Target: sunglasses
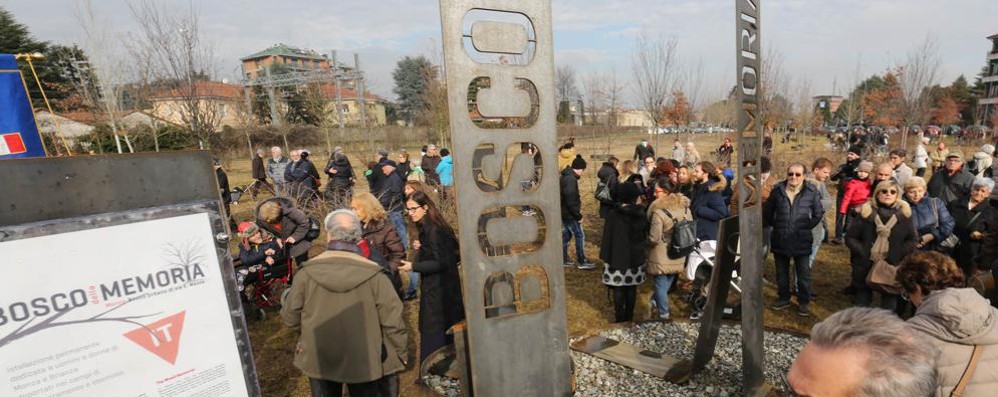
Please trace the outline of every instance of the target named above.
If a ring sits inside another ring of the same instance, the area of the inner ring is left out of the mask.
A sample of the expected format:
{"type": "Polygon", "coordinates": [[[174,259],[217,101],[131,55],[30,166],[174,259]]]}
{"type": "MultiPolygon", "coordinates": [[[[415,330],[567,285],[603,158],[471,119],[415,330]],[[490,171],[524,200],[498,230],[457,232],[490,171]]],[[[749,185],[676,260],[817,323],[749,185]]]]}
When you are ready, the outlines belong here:
{"type": "Polygon", "coordinates": [[[787,174],[788,177],[799,177],[803,176],[803,173],[799,173],[789,172],[787,174]]]}
{"type": "Polygon", "coordinates": [[[884,189],[886,190],[881,190],[877,192],[883,194],[896,195],[898,192],[898,190],[892,189],[884,189]]]}

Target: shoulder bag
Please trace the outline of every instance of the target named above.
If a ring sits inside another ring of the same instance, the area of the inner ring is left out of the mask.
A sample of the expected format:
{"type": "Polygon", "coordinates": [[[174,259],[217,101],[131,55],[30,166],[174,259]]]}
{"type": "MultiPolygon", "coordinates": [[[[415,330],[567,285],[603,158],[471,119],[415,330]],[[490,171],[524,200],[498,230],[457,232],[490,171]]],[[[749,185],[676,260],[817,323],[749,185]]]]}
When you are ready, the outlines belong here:
{"type": "Polygon", "coordinates": [[[958,383],[950,393],[950,397],[958,397],[962,396],[968,383],[975,373],[977,364],[978,364],[983,348],[979,345],[974,345],[974,347],[971,358],[967,366],[958,383]]]}

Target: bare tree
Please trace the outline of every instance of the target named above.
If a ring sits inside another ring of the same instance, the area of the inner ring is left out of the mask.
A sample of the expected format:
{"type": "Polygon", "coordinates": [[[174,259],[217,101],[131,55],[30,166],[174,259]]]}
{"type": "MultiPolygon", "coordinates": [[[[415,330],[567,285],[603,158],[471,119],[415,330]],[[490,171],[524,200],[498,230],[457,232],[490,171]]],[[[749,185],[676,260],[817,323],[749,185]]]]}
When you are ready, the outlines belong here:
{"type": "Polygon", "coordinates": [[[784,119],[789,116],[788,102],[789,82],[783,66],[783,55],[774,47],[770,47],[761,63],[761,79],[758,92],[758,105],[763,128],[776,128],[783,124],[784,119]]]}
{"type": "Polygon", "coordinates": [[[805,133],[810,131],[813,126],[815,116],[814,107],[812,86],[810,81],[806,78],[803,78],[797,82],[796,92],[797,91],[794,115],[794,121],[797,127],[797,133],[798,151],[803,147],[803,137],[805,133]]]}
{"type": "Polygon", "coordinates": [[[618,116],[623,100],[623,92],[626,87],[618,79],[615,68],[610,74],[607,82],[606,89],[607,115],[607,124],[614,127],[618,127],[618,116]]]}
{"type": "Polygon", "coordinates": [[[219,127],[224,111],[213,102],[201,80],[212,79],[216,73],[217,64],[212,50],[209,44],[202,36],[200,28],[199,10],[192,5],[186,13],[175,13],[153,0],[138,0],[127,3],[139,27],[136,46],[144,48],[151,57],[155,75],[162,79],[170,82],[174,86],[168,95],[179,104],[177,111],[182,122],[199,142],[202,148],[210,148],[211,142],[219,131],[219,127]]]}
{"type": "Polygon", "coordinates": [[[701,110],[704,94],[704,65],[701,57],[696,64],[690,66],[684,73],[680,82],[678,91],[683,92],[688,103],[689,111],[686,118],[683,122],[687,127],[691,124],[696,121],[696,113],[701,110]]]}
{"type": "Polygon", "coordinates": [[[579,91],[577,85],[577,73],[572,65],[563,65],[556,68],[555,83],[557,96],[559,103],[576,99],[579,95],[579,91]]]}
{"type": "Polygon", "coordinates": [[[899,67],[900,72],[899,83],[901,91],[901,113],[903,125],[902,134],[902,147],[906,146],[909,125],[916,123],[924,125],[931,116],[932,99],[928,89],[937,82],[941,63],[938,46],[932,36],[927,36],[923,42],[916,48],[908,52],[905,63],[899,67]]]}
{"type": "MultiPolygon", "coordinates": [[[[632,66],[637,97],[640,105],[647,114],[654,128],[660,125],[663,113],[663,109],[670,94],[676,78],[674,73],[678,63],[678,57],[677,53],[678,41],[675,37],[652,36],[648,30],[644,30],[637,36],[632,55],[632,66]]],[[[655,134],[655,144],[658,144],[658,134],[655,134]]]]}
{"type": "Polygon", "coordinates": [[[583,95],[586,107],[586,111],[591,115],[589,121],[594,126],[599,124],[598,115],[605,104],[606,100],[606,94],[605,90],[606,80],[606,76],[596,72],[589,72],[582,80],[583,95]]]}
{"type": "MultiPolygon", "coordinates": [[[[857,58],[856,66],[853,77],[852,90],[848,96],[844,104],[837,113],[843,113],[847,127],[851,127],[856,122],[862,118],[862,111],[863,97],[866,93],[862,90],[858,90],[857,88],[861,82],[861,59],[857,58]]],[[[851,128],[849,128],[848,134],[851,134],[851,128]]]]}
{"type": "MultiPolygon", "coordinates": [[[[84,92],[84,95],[91,96],[88,100],[101,109],[104,114],[104,119],[110,127],[114,136],[117,152],[123,153],[121,142],[122,135],[118,123],[117,117],[121,109],[121,97],[125,72],[123,65],[128,64],[114,50],[117,46],[112,41],[112,33],[107,28],[113,24],[105,20],[98,20],[94,13],[92,2],[88,0],[84,0],[76,4],[75,14],[84,32],[84,42],[83,47],[88,54],[90,61],[90,67],[94,72],[98,81],[96,82],[99,92],[84,92]]],[[[129,153],[134,151],[127,134],[124,134],[125,142],[129,153]]]]}

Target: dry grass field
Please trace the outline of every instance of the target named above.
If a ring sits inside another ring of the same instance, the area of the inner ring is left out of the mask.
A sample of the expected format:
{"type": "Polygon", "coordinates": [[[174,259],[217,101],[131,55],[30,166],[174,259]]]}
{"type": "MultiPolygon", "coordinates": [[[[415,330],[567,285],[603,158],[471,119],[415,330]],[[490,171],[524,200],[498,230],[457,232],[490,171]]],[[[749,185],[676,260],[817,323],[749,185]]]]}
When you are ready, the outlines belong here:
{"type": "MultiPolygon", "coordinates": [[[[251,337],[257,369],[265,396],[309,396],[307,380],[291,363],[297,335],[282,325],[276,312],[270,312],[265,320],[251,324],[251,337]]],[[[845,247],[825,244],[820,248],[812,274],[814,289],[818,296],[810,306],[812,317],[802,318],[793,310],[777,312],[766,309],[765,322],[767,327],[807,333],[814,324],[835,311],[851,306],[851,297],[839,294],[849,278],[848,252],[845,247]]],[[[608,137],[583,134],[578,135],[577,149],[590,163],[580,183],[584,208],[587,257],[594,261],[598,256],[603,223],[597,215],[597,204],[593,196],[596,184],[595,174],[601,163],[589,157],[612,154],[622,159],[630,158],[636,144],[646,136],[659,152],[667,155],[675,135],[653,137],[635,132],[608,137]]],[[[607,328],[612,320],[612,304],[608,301],[606,289],[600,281],[599,270],[583,271],[572,268],[565,271],[565,284],[567,291],[567,315],[568,333],[573,338],[607,328]]],[[[803,145],[776,142],[772,158],[774,165],[773,175],[779,177],[787,165],[793,162],[809,164],[819,157],[827,157],[837,164],[844,161],[844,153],[829,149],[823,136],[805,137],[803,145]]],[[[225,163],[232,187],[246,185],[251,181],[249,160],[230,160],[225,163]]],[[[415,363],[418,336],[416,332],[417,302],[413,300],[405,303],[407,321],[410,327],[410,362],[415,363]]],[[[705,160],[713,159],[712,153],[723,140],[722,134],[692,136],[705,160]]],[[[406,396],[432,395],[414,384],[417,372],[414,365],[402,375],[402,393],[406,396]]],[[[766,261],[764,298],[767,305],[776,299],[775,270],[770,255],[766,261]]],[[[640,286],[636,319],[648,319],[651,284],[640,286]]],[[[685,291],[671,294],[673,318],[686,318],[689,313],[688,305],[680,298],[685,291]]],[[[251,219],[255,204],[247,197],[232,209],[238,221],[251,219]]],[[[346,151],[358,172],[371,155],[364,149],[347,147],[346,151]]],[[[357,190],[367,189],[366,180],[358,180],[357,190]]],[[[834,213],[828,211],[828,225],[834,225],[834,213]]],[[[965,146],[964,153],[969,156],[977,149],[965,146]]],[[[407,150],[418,157],[419,147],[412,147],[407,150]]],[[[321,248],[315,247],[313,255],[321,252],[321,248]]],[[[909,154],[915,146],[909,141],[909,154]]],[[[320,167],[324,161],[315,155],[320,167]]],[[[684,134],[683,141],[692,137],[684,134]]]]}

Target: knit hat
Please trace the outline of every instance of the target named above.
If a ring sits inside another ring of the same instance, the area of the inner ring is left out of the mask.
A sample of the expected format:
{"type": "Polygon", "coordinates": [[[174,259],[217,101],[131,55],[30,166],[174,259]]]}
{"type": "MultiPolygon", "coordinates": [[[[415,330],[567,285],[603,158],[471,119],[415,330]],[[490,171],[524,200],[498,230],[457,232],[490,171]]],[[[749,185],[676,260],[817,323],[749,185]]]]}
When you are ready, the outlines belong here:
{"type": "Polygon", "coordinates": [[[239,224],[237,228],[238,236],[241,238],[248,238],[259,230],[259,228],[255,222],[243,222],[239,224]]]}
{"type": "Polygon", "coordinates": [[[390,166],[394,168],[398,168],[397,163],[393,160],[389,160],[386,160],[380,163],[381,166],[390,166]]]}
{"type": "Polygon", "coordinates": [[[964,157],[964,156],[962,152],[957,150],[952,150],[954,151],[950,151],[946,157],[947,159],[950,158],[957,158],[963,161],[964,157]]]}
{"type": "Polygon", "coordinates": [[[851,153],[855,154],[858,156],[860,156],[862,152],[862,148],[861,147],[857,145],[853,145],[848,148],[848,152],[851,153]]]}
{"type": "Polygon", "coordinates": [[[571,164],[571,168],[575,170],[583,170],[587,168],[587,164],[585,160],[583,159],[581,155],[577,155],[575,159],[573,160],[571,164]]]}
{"type": "Polygon", "coordinates": [[[872,172],[874,165],[872,162],[868,161],[861,161],[857,169],[857,172],[865,172],[869,173],[872,172]]]}

